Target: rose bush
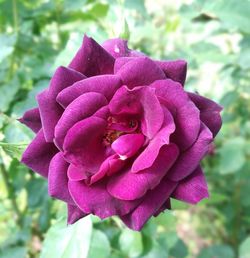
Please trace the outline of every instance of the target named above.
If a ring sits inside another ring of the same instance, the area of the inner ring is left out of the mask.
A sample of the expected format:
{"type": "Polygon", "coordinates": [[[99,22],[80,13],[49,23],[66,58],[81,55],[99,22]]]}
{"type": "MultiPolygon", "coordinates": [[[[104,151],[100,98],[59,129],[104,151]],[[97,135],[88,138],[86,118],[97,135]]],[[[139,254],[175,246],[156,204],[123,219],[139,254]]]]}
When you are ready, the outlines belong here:
{"type": "Polygon", "coordinates": [[[221,127],[220,106],[214,102],[196,94],[185,92],[183,87],[186,75],[186,62],[181,60],[173,61],[156,61],[139,52],[128,49],[126,40],[118,39],[111,39],[100,45],[85,35],[82,45],[68,67],[59,67],[52,77],[49,88],[37,95],[38,107],[27,111],[20,120],[37,134],[23,154],[22,162],[36,172],[48,179],[48,190],[50,195],[67,203],[68,209],[68,222],[73,223],[80,218],[92,213],[103,219],[117,214],[129,228],[139,231],[150,217],[170,208],[170,198],[175,198],[193,204],[208,196],[207,185],[199,162],[208,151],[213,139],[221,127]]]}

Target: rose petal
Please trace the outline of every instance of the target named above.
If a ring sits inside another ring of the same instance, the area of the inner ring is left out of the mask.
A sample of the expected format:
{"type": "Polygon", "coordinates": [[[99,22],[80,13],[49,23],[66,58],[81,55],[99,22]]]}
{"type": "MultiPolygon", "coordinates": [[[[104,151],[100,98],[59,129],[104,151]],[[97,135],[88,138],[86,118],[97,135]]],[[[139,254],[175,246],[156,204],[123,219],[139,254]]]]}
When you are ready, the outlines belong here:
{"type": "Polygon", "coordinates": [[[68,224],[72,224],[79,220],[80,219],[89,214],[87,214],[80,210],[76,205],[72,205],[68,204],[67,206],[68,212],[68,216],[67,220],[68,224]]]}
{"type": "Polygon", "coordinates": [[[142,203],[135,209],[130,213],[126,215],[121,217],[121,218],[126,225],[130,228],[137,231],[140,231],[144,225],[150,218],[154,214],[158,211],[161,206],[167,201],[174,190],[177,184],[176,182],[173,182],[169,180],[162,180],[161,182],[155,189],[148,192],[143,199],[142,203]]]}
{"type": "Polygon", "coordinates": [[[185,150],[193,144],[197,137],[200,129],[200,119],[199,115],[200,113],[198,109],[190,99],[183,89],[183,88],[180,84],[169,79],[154,82],[151,87],[155,88],[155,92],[157,96],[161,99],[161,103],[167,107],[171,112],[174,117],[175,121],[176,128],[175,132],[172,136],[171,141],[177,144],[181,150],[185,150]]]}
{"type": "Polygon", "coordinates": [[[62,108],[56,101],[57,94],[62,90],[76,82],[85,78],[83,75],[71,69],[63,67],[59,67],[56,71],[51,80],[49,89],[47,89],[41,93],[37,96],[37,100],[39,105],[39,109],[41,117],[42,123],[43,128],[46,141],[52,142],[54,137],[54,129],[57,123],[63,112],[62,108]]]}
{"type": "Polygon", "coordinates": [[[81,166],[87,171],[91,173],[96,172],[101,164],[106,158],[106,149],[103,143],[103,137],[106,126],[106,121],[100,118],[96,117],[91,117],[83,120],[77,123],[68,131],[64,141],[63,150],[64,148],[64,155],[65,159],[76,166],[81,166]]]}
{"type": "Polygon", "coordinates": [[[39,110],[38,108],[34,108],[25,112],[22,118],[19,119],[20,122],[24,124],[28,127],[33,131],[36,133],[40,130],[42,126],[41,121],[39,110]]]}
{"type": "Polygon", "coordinates": [[[116,90],[122,85],[119,77],[115,75],[99,75],[101,76],[96,76],[85,79],[77,82],[71,86],[63,90],[58,94],[57,98],[57,102],[65,108],[73,101],[78,97],[83,94],[89,92],[96,92],[100,93],[106,97],[108,101],[112,98],[116,90]]]}
{"type": "Polygon", "coordinates": [[[173,144],[162,147],[158,156],[153,165],[149,168],[138,173],[131,173],[130,169],[122,173],[117,174],[110,179],[107,185],[107,189],[111,195],[118,199],[127,200],[134,200],[143,197],[149,189],[154,189],[160,182],[167,172],[171,167],[174,163],[178,156],[179,152],[177,146],[173,144]]]}
{"type": "Polygon", "coordinates": [[[67,171],[69,164],[64,160],[62,152],[58,152],[52,159],[49,166],[48,181],[48,191],[50,196],[57,199],[61,200],[65,202],[73,204],[74,203],[72,199],[68,190],[68,182],[67,171]]]}
{"type": "Polygon", "coordinates": [[[112,143],[111,147],[122,159],[126,159],[131,157],[136,154],[139,149],[143,146],[144,142],[144,135],[142,134],[127,134],[121,136],[112,143]]]}
{"type": "Polygon", "coordinates": [[[165,108],[163,108],[164,114],[164,120],[163,125],[159,132],[155,135],[143,152],[137,157],[132,166],[132,172],[135,173],[144,169],[151,167],[157,157],[159,153],[159,151],[163,145],[169,144],[169,140],[170,136],[174,131],[175,130],[175,126],[173,118],[170,112],[165,108]]]}
{"type": "Polygon", "coordinates": [[[129,114],[138,115],[142,116],[142,123],[141,128],[144,135],[151,139],[158,131],[161,127],[164,119],[164,114],[161,106],[155,94],[155,90],[149,87],[137,87],[131,90],[124,86],[117,91],[112,99],[109,104],[110,112],[115,115],[129,114]]]}
{"type": "Polygon", "coordinates": [[[24,152],[22,156],[21,162],[44,177],[48,177],[49,164],[54,155],[58,152],[58,150],[53,143],[48,143],[46,142],[44,136],[42,128],[37,134],[33,140],[29,145],[24,152]]]}
{"type": "Polygon", "coordinates": [[[167,201],[155,212],[153,216],[156,217],[161,213],[165,211],[166,209],[171,210],[171,202],[170,198],[168,199],[167,200],[167,201]]]}
{"type": "Polygon", "coordinates": [[[126,63],[117,71],[117,76],[118,74],[121,78],[124,84],[130,88],[132,88],[136,86],[139,86],[148,85],[156,80],[159,80],[167,78],[166,77],[163,71],[150,59],[146,57],[138,57],[131,61],[126,63]]]}
{"type": "Polygon", "coordinates": [[[75,56],[69,65],[69,67],[74,69],[80,72],[88,77],[103,74],[112,74],[113,72],[114,58],[102,47],[92,38],[90,38],[85,35],[83,41],[81,48],[80,48],[75,56]]]}
{"type": "Polygon", "coordinates": [[[128,213],[132,210],[138,205],[139,201],[123,201],[116,199],[109,194],[106,189],[106,183],[102,181],[97,183],[90,186],[86,185],[84,181],[69,181],[68,186],[72,197],[75,202],[80,208],[82,210],[86,213],[91,213],[98,216],[102,219],[115,215],[124,215],[128,213]]]}
{"type": "Polygon", "coordinates": [[[209,99],[193,93],[188,93],[188,94],[192,101],[193,101],[200,111],[200,118],[203,123],[210,129],[213,134],[214,138],[216,136],[220,129],[222,124],[222,120],[220,114],[223,108],[219,105],[213,101],[209,99]]]}
{"type": "Polygon", "coordinates": [[[99,109],[108,103],[106,99],[102,94],[94,92],[89,92],[91,93],[86,93],[80,96],[71,103],[65,110],[58,122],[55,128],[55,143],[61,150],[63,145],[64,139],[69,129],[75,124],[79,121],[84,119],[92,115],[99,109]]]}
{"type": "Polygon", "coordinates": [[[213,138],[211,131],[203,124],[202,124],[199,135],[196,142],[187,150],[183,153],[180,156],[173,167],[169,172],[167,175],[168,178],[174,181],[179,181],[190,175],[199,164],[202,158],[205,156],[209,149],[210,143],[212,142],[213,138]]]}
{"type": "Polygon", "coordinates": [[[193,173],[184,179],[184,180],[180,181],[173,194],[172,195],[173,198],[192,204],[195,204],[205,198],[208,198],[209,196],[206,180],[204,176],[203,172],[200,166],[197,166],[199,167],[195,169],[193,173]]]}
{"type": "Polygon", "coordinates": [[[179,84],[184,85],[186,77],[187,68],[187,64],[186,61],[182,60],[174,60],[172,61],[155,61],[158,66],[163,70],[167,78],[169,78],[175,81],[181,83],[179,84]]]}

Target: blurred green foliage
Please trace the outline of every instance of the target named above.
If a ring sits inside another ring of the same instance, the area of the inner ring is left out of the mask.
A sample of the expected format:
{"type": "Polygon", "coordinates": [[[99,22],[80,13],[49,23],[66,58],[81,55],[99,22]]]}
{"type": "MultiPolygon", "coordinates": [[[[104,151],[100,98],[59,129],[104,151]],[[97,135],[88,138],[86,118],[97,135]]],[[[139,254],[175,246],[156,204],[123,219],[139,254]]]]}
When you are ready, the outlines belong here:
{"type": "Polygon", "coordinates": [[[222,0],[213,1],[207,0],[174,1],[154,0],[105,0],[101,1],[91,0],[0,0],[0,173],[0,258],[26,257],[59,258],[110,258],[128,257],[153,258],[164,257],[189,258],[193,257],[204,258],[250,258],[250,201],[249,197],[250,181],[250,18],[250,0],[222,0]],[[191,91],[197,91],[220,102],[224,106],[223,117],[224,124],[209,158],[204,159],[204,167],[212,196],[195,207],[184,205],[176,201],[172,204],[174,211],[164,213],[150,221],[141,233],[127,230],[117,218],[101,221],[94,217],[86,217],[70,227],[66,226],[64,205],[48,197],[46,181],[32,173],[18,161],[23,149],[33,136],[32,132],[16,121],[24,111],[36,105],[35,95],[47,86],[51,75],[58,65],[67,65],[80,44],[84,33],[94,37],[99,42],[111,37],[122,37],[128,39],[131,48],[138,49],[155,58],[166,59],[178,58],[187,59],[189,66],[186,88],[191,91]]]}

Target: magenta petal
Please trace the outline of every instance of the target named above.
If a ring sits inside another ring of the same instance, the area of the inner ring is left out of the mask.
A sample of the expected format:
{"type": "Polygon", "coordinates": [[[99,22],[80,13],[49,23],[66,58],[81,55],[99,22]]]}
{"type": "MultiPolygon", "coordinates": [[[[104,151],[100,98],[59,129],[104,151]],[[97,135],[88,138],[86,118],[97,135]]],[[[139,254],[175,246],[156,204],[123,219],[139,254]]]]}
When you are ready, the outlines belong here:
{"type": "Polygon", "coordinates": [[[162,147],[158,156],[153,165],[149,168],[144,170],[139,173],[133,173],[129,170],[118,174],[112,177],[107,184],[107,188],[110,194],[116,198],[124,200],[134,200],[144,196],[147,191],[156,187],[174,163],[178,156],[179,152],[177,146],[173,144],[162,147]]]}
{"type": "Polygon", "coordinates": [[[22,118],[19,119],[20,122],[24,124],[36,133],[40,130],[42,126],[41,124],[41,120],[39,110],[38,108],[34,108],[25,112],[22,118]]]}
{"type": "Polygon", "coordinates": [[[106,126],[106,121],[100,118],[96,117],[91,117],[83,120],[77,123],[68,131],[64,141],[63,150],[64,148],[64,155],[65,159],[76,166],[81,166],[85,169],[90,172],[94,172],[98,170],[101,163],[105,160],[106,156],[106,149],[103,143],[103,137],[106,126]]]}
{"type": "Polygon", "coordinates": [[[44,177],[48,177],[49,164],[54,155],[58,152],[58,150],[53,143],[47,143],[45,140],[44,135],[42,130],[40,130],[24,152],[22,156],[21,162],[23,163],[31,169],[38,173],[44,177]]]}
{"type": "Polygon", "coordinates": [[[69,181],[68,185],[71,195],[75,202],[80,208],[82,210],[86,213],[91,213],[98,216],[102,219],[115,215],[124,215],[128,213],[132,210],[138,205],[139,201],[123,201],[116,199],[109,194],[106,189],[106,184],[103,182],[97,183],[90,186],[86,185],[84,181],[69,181]]]}
{"type": "Polygon", "coordinates": [[[174,181],[179,181],[190,175],[199,164],[202,158],[206,155],[208,151],[213,138],[211,131],[203,124],[202,124],[200,132],[197,141],[188,149],[183,153],[180,156],[173,167],[169,172],[167,175],[168,178],[174,181]]]}
{"type": "Polygon", "coordinates": [[[153,190],[148,192],[143,199],[142,203],[134,210],[130,213],[126,215],[121,217],[121,218],[126,225],[130,228],[137,231],[140,231],[144,225],[150,218],[152,216],[161,208],[163,204],[167,201],[174,190],[177,184],[176,182],[173,182],[169,180],[162,180],[160,184],[153,190]]]}
{"type": "Polygon", "coordinates": [[[54,129],[57,123],[63,112],[62,108],[56,101],[57,96],[60,91],[76,82],[85,78],[83,75],[71,69],[63,67],[59,67],[56,71],[51,80],[49,89],[47,89],[41,93],[37,96],[37,100],[39,105],[39,109],[41,117],[42,123],[43,128],[46,141],[52,142],[54,137],[54,129]]]}
{"type": "Polygon", "coordinates": [[[78,167],[72,164],[69,165],[71,166],[69,166],[67,171],[68,179],[72,181],[80,181],[84,179],[87,179],[88,177],[86,173],[86,170],[80,167],[78,167]]]}
{"type": "Polygon", "coordinates": [[[150,59],[146,57],[138,57],[122,66],[117,72],[117,73],[121,78],[124,84],[130,88],[137,86],[149,85],[150,84],[156,80],[159,80],[167,78],[166,77],[163,71],[150,59]]]}
{"type": "Polygon", "coordinates": [[[199,167],[195,169],[193,173],[184,179],[184,180],[180,181],[173,194],[172,195],[173,198],[192,204],[195,204],[205,198],[208,198],[209,196],[206,180],[204,176],[203,172],[200,166],[197,166],[199,167]]]}
{"type": "Polygon", "coordinates": [[[102,94],[93,92],[89,92],[91,93],[86,93],[80,96],[71,103],[65,110],[58,122],[55,128],[55,141],[57,146],[61,149],[64,141],[64,139],[69,129],[75,124],[79,121],[84,119],[92,115],[99,109],[108,103],[106,99],[102,94]]]}
{"type": "Polygon", "coordinates": [[[96,182],[106,176],[110,176],[121,170],[124,165],[125,165],[125,161],[120,159],[118,155],[117,154],[113,154],[115,155],[112,155],[105,160],[100,167],[97,173],[96,173],[91,177],[90,184],[92,184],[96,182]]]}
{"type": "Polygon", "coordinates": [[[114,58],[102,47],[92,38],[90,38],[85,35],[83,41],[81,48],[80,48],[75,56],[69,65],[69,67],[74,69],[80,72],[88,77],[103,74],[112,74],[113,72],[114,58]]]}
{"type": "Polygon", "coordinates": [[[176,60],[172,61],[155,61],[158,66],[163,70],[167,78],[169,78],[184,85],[186,77],[187,68],[187,64],[186,61],[182,60],[176,60]]]}
{"type": "Polygon", "coordinates": [[[155,212],[153,216],[157,217],[160,213],[164,212],[166,209],[171,210],[171,199],[169,199],[171,198],[167,199],[167,201],[155,212]]]}
{"type": "Polygon", "coordinates": [[[197,137],[200,129],[200,113],[198,109],[194,104],[189,98],[187,94],[179,83],[173,81],[173,80],[168,79],[154,82],[151,86],[156,89],[156,95],[160,98],[162,105],[166,105],[166,106],[171,112],[175,120],[176,129],[173,135],[171,140],[177,144],[181,150],[185,150],[193,144],[197,137]]]}
{"type": "Polygon", "coordinates": [[[52,159],[49,166],[48,181],[48,191],[50,196],[55,198],[72,204],[74,202],[73,201],[68,190],[68,183],[67,170],[69,165],[70,164],[65,161],[61,152],[58,152],[52,159]]]}
{"type": "Polygon", "coordinates": [[[123,159],[126,159],[131,157],[136,154],[139,149],[143,146],[144,142],[144,135],[142,134],[128,134],[120,136],[117,140],[116,140],[113,142],[111,146],[114,151],[123,159]]]}
{"type": "Polygon", "coordinates": [[[119,57],[121,58],[117,58],[115,61],[114,68],[114,74],[118,73],[118,72],[121,68],[123,66],[127,63],[136,59],[136,57],[119,57]]]}
{"type": "Polygon", "coordinates": [[[193,101],[200,111],[200,118],[203,123],[210,129],[213,134],[214,138],[216,136],[220,129],[222,124],[222,120],[220,114],[221,110],[222,112],[222,107],[213,101],[209,99],[193,93],[188,93],[192,101],[193,101]]]}
{"type": "Polygon", "coordinates": [[[164,119],[164,114],[161,106],[158,99],[155,95],[155,89],[148,87],[137,87],[133,89],[129,89],[125,86],[119,88],[112,99],[109,104],[110,112],[113,114],[134,114],[142,117],[142,131],[144,135],[151,139],[158,131],[161,127],[164,119]]]}
{"type": "Polygon", "coordinates": [[[132,166],[132,172],[135,173],[144,169],[151,167],[158,155],[161,147],[164,145],[169,144],[169,140],[170,136],[174,131],[175,130],[175,126],[173,118],[170,112],[165,108],[164,109],[164,116],[165,116],[163,125],[159,132],[155,135],[143,152],[137,157],[132,166]]]}
{"type": "Polygon", "coordinates": [[[106,97],[108,101],[109,100],[111,99],[118,88],[122,85],[119,77],[115,75],[99,75],[101,76],[96,76],[92,77],[76,82],[76,83],[60,92],[57,97],[57,102],[65,108],[74,100],[80,96],[81,95],[88,92],[96,92],[100,93],[106,97]]]}
{"type": "Polygon", "coordinates": [[[68,204],[67,206],[68,212],[68,216],[67,220],[68,224],[72,224],[79,220],[80,219],[84,217],[89,214],[84,213],[82,210],[81,210],[75,205],[68,204]]]}

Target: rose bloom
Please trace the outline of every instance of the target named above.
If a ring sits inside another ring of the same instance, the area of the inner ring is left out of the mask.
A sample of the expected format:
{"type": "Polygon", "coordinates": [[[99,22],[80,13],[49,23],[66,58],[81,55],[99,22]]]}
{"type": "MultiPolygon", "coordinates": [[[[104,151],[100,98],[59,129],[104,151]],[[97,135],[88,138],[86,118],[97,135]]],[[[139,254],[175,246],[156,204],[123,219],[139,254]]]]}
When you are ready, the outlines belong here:
{"type": "Polygon", "coordinates": [[[143,226],[152,216],[156,216],[163,211],[170,208],[170,199],[174,198],[188,203],[195,204],[208,196],[207,185],[200,164],[201,159],[206,155],[215,136],[221,127],[220,106],[213,101],[196,94],[186,92],[183,87],[186,75],[186,62],[182,60],[168,61],[156,61],[139,52],[128,49],[126,40],[118,39],[111,39],[100,45],[91,38],[85,36],[82,45],[68,67],[60,67],[55,71],[48,88],[37,96],[38,107],[27,111],[20,120],[37,134],[23,154],[22,162],[39,174],[48,179],[48,194],[67,203],[68,211],[68,223],[72,223],[89,214],[93,214],[103,219],[117,214],[130,229],[141,230],[143,226]]]}

